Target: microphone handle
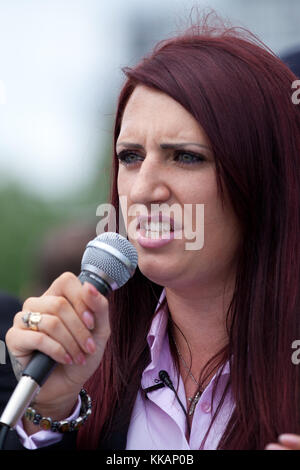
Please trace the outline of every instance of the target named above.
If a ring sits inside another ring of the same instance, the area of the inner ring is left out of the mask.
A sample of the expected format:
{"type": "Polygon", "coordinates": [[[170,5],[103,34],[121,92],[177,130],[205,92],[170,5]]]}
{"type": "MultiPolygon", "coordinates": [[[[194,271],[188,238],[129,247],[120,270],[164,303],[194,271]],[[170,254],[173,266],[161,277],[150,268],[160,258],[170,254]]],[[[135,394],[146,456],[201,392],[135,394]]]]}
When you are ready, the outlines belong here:
{"type": "Polygon", "coordinates": [[[48,377],[53,369],[56,365],[56,362],[51,358],[45,354],[39,351],[35,351],[32,358],[27,366],[23,371],[22,376],[29,376],[41,387],[48,377]]]}

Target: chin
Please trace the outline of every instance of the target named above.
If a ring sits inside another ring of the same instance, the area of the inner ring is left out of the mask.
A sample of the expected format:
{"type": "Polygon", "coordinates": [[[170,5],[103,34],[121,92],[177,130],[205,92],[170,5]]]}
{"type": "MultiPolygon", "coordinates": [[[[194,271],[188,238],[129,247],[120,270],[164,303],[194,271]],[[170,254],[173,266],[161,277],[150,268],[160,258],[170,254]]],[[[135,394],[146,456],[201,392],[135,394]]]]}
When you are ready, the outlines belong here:
{"type": "Polygon", "coordinates": [[[153,282],[158,284],[163,286],[165,281],[170,278],[170,272],[172,272],[173,271],[167,268],[169,267],[164,266],[163,267],[161,263],[159,263],[152,259],[151,261],[147,262],[143,260],[139,260],[139,261],[138,265],[140,270],[143,275],[153,282]]]}
{"type": "Polygon", "coordinates": [[[138,265],[140,270],[143,275],[151,281],[155,283],[164,287],[173,286],[174,284],[178,284],[178,281],[181,277],[177,265],[177,271],[175,266],[166,265],[162,265],[162,263],[152,259],[152,261],[146,262],[143,260],[140,261],[138,265]]]}

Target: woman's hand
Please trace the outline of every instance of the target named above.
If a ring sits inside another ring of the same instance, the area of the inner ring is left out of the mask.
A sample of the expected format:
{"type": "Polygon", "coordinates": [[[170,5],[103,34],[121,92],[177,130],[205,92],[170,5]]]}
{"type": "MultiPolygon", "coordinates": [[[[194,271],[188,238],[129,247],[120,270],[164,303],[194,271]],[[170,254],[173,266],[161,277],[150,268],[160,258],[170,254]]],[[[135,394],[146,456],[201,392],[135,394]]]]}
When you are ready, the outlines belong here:
{"type": "Polygon", "coordinates": [[[57,420],[66,418],[76,403],[78,393],[86,381],[93,373],[100,363],[110,334],[108,300],[89,283],[82,284],[73,273],[65,273],[56,279],[47,291],[40,297],[33,297],[26,300],[23,306],[23,310],[15,315],[13,326],[7,331],[6,342],[14,367],[23,370],[31,359],[34,350],[41,351],[55,360],[57,365],[34,399],[34,405],[40,414],[50,416],[57,420]],[[30,311],[42,313],[42,318],[38,325],[38,331],[33,331],[27,327],[22,319],[25,313],[30,311]]]}
{"type": "Polygon", "coordinates": [[[300,435],[292,434],[281,434],[278,439],[278,443],[271,443],[266,446],[265,450],[300,450],[300,435]]]}

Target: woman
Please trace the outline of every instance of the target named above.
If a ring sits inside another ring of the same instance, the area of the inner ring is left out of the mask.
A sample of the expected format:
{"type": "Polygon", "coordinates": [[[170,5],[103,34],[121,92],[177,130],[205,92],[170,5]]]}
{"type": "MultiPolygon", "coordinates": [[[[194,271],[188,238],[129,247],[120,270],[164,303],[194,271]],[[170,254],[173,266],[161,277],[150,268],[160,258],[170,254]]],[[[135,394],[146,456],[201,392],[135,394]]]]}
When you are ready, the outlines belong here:
{"type": "MultiPolygon", "coordinates": [[[[289,69],[253,36],[239,33],[232,28],[221,30],[204,26],[159,44],[153,53],[134,68],[125,70],[127,78],[119,99],[115,127],[112,202],[117,210],[120,196],[126,197],[128,212],[122,214],[126,222],[133,222],[128,209],[136,204],[146,206],[149,215],[153,204],[179,204],[183,211],[189,204],[204,205],[204,246],[199,250],[185,250],[186,236],[161,244],[148,239],[162,238],[160,225],[150,225],[144,219],[128,237],[138,251],[139,267],[131,280],[122,288],[114,292],[109,302],[86,283],[82,286],[74,275],[67,273],[58,278],[42,297],[27,299],[7,336],[7,344],[19,367],[24,368],[35,348],[54,358],[59,364],[36,398],[34,406],[40,414],[61,420],[73,413],[79,391],[85,382],[94,402],[93,414],[79,432],[76,448],[116,448],[118,439],[121,448],[184,449],[263,449],[271,443],[278,448],[300,448],[299,369],[291,360],[293,340],[300,338],[299,299],[300,271],[300,176],[299,171],[300,111],[291,101],[291,84],[296,79],[289,69]],[[186,411],[181,409],[172,391],[165,387],[145,394],[142,390],[154,385],[161,369],[168,371],[186,411]],[[24,314],[29,311],[43,313],[38,332],[29,330],[24,323],[24,314]]],[[[24,429],[38,441],[37,427],[24,418],[24,429]]],[[[20,425],[17,432],[24,438],[20,425]]],[[[181,225],[175,229],[184,232],[181,225]]]]}

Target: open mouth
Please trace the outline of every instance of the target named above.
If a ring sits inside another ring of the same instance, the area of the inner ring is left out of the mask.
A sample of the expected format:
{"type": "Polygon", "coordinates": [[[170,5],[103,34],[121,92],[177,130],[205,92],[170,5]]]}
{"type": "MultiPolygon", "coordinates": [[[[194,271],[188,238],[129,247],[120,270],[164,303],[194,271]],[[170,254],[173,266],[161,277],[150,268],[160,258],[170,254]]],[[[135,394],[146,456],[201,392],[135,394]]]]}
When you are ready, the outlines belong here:
{"type": "Polygon", "coordinates": [[[138,225],[137,230],[140,230],[141,234],[146,237],[151,238],[164,238],[162,237],[167,236],[171,233],[169,232],[174,232],[174,230],[171,224],[167,222],[148,222],[144,221],[139,224],[138,225]]]}
{"type": "Polygon", "coordinates": [[[174,232],[176,228],[174,222],[172,218],[160,215],[154,216],[142,216],[138,217],[136,230],[139,232],[142,237],[153,239],[170,239],[174,238],[174,232]]]}

